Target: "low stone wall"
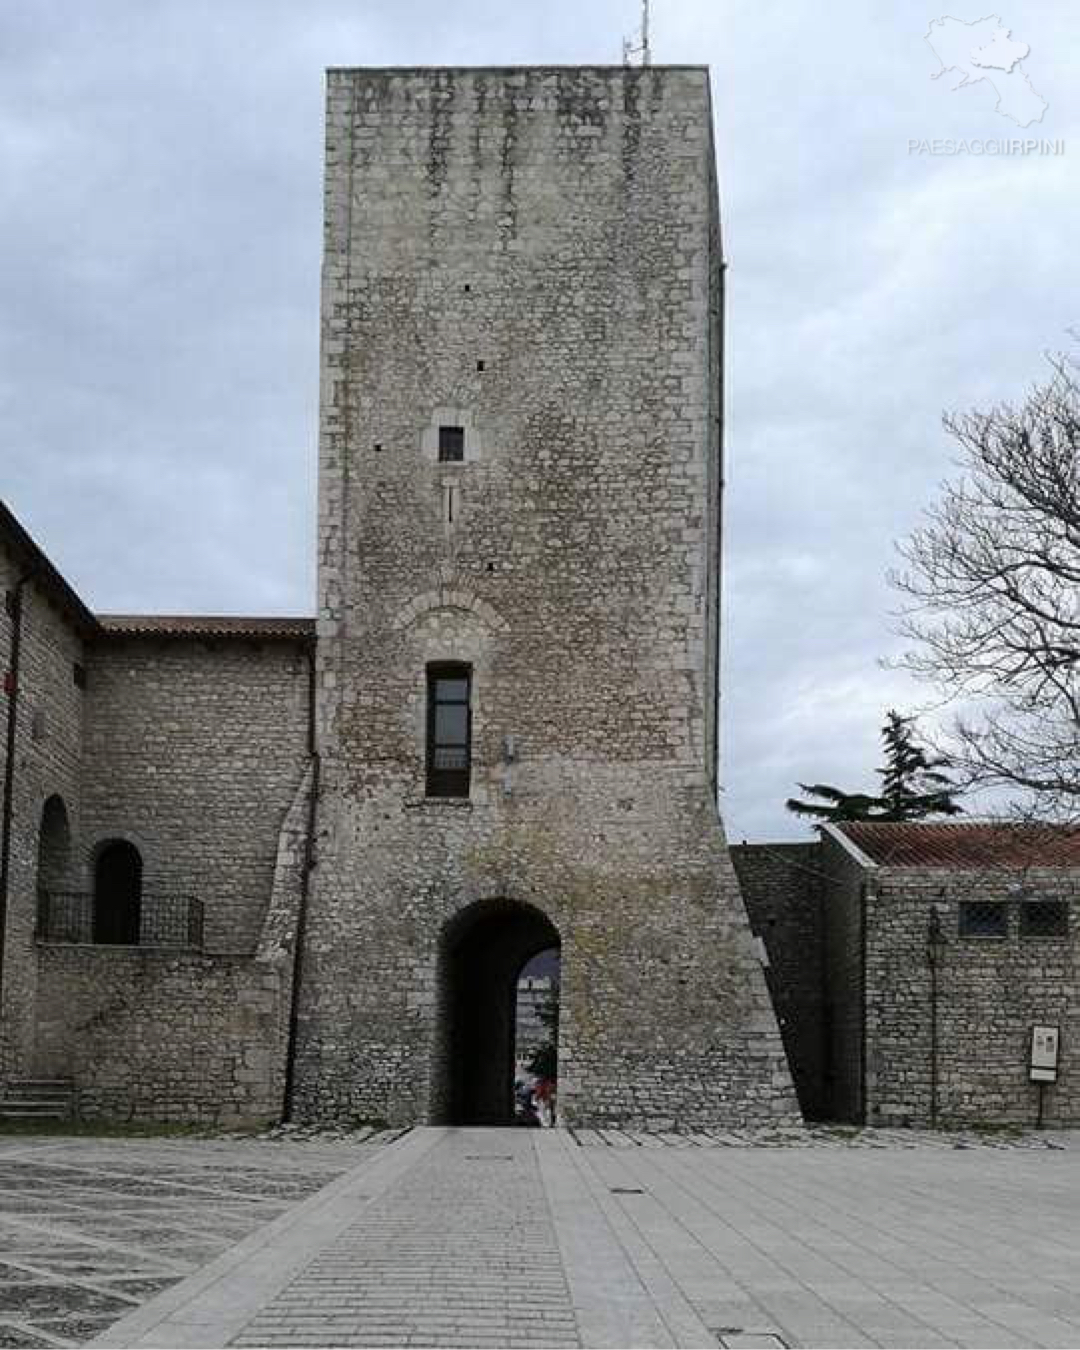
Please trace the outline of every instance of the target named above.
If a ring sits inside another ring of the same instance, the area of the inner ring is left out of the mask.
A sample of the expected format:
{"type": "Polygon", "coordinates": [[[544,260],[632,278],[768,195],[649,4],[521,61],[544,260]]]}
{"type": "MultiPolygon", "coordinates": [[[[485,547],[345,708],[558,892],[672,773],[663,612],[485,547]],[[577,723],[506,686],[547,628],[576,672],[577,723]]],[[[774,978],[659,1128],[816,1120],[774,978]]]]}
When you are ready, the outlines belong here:
{"type": "Polygon", "coordinates": [[[257,1123],[279,1118],[283,1091],[286,964],[134,948],[38,947],[39,1011],[35,1074],[74,1079],[81,1117],[88,1119],[233,1125],[257,1123]]]}

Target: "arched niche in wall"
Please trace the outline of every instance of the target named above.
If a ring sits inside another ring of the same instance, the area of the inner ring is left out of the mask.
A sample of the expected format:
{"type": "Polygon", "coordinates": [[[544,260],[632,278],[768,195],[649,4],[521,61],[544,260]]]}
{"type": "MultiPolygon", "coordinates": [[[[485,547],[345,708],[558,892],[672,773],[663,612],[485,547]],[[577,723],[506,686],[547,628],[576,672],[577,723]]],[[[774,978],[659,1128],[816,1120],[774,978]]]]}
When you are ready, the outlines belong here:
{"type": "Polygon", "coordinates": [[[67,884],[70,876],[71,833],[67,809],[61,796],[54,794],[47,798],[43,805],[39,829],[37,859],[37,888],[39,893],[60,890],[67,884]]]}

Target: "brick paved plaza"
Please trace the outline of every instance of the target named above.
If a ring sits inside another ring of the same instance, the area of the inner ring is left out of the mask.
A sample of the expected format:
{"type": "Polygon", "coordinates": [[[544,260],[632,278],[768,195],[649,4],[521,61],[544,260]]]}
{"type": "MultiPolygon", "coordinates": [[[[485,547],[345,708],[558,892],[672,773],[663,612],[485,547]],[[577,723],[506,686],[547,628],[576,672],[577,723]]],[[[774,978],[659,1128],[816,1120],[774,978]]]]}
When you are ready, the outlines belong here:
{"type": "Polygon", "coordinates": [[[0,1142],[0,1345],[220,1346],[359,1345],[566,1346],[1056,1346],[1080,1344],[1080,1140],[1060,1136],[1003,1141],[892,1132],[673,1136],[428,1128],[370,1138],[190,1139],[6,1138],[0,1142]]]}

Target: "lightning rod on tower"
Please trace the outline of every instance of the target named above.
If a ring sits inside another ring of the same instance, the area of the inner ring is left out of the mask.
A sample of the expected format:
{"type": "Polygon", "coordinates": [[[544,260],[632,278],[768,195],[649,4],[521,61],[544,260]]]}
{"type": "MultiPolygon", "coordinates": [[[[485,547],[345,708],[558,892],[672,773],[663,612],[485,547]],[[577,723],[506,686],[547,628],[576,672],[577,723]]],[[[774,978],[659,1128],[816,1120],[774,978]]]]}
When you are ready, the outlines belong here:
{"type": "Polygon", "coordinates": [[[635,45],[632,38],[624,38],[622,42],[623,65],[630,66],[632,56],[641,55],[641,65],[648,66],[651,62],[651,55],[649,33],[649,0],[642,0],[642,18],[639,32],[640,38],[640,43],[635,45]]]}

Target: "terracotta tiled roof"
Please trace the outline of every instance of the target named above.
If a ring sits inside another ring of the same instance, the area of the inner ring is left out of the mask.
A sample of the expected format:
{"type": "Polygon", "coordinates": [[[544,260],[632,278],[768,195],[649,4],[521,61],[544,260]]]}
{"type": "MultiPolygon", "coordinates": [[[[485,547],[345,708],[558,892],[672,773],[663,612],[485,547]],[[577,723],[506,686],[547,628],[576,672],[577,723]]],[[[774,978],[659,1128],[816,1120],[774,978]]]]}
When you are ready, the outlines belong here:
{"type": "Polygon", "coordinates": [[[225,637],[271,640],[312,640],[315,635],[315,619],[306,617],[196,616],[134,615],[97,615],[101,631],[106,636],[150,636],[184,638],[225,637]]]}
{"type": "Polygon", "coordinates": [[[972,869],[1002,867],[1080,867],[1080,829],[992,822],[921,821],[907,823],[847,822],[835,827],[874,862],[883,866],[972,869]]]}

